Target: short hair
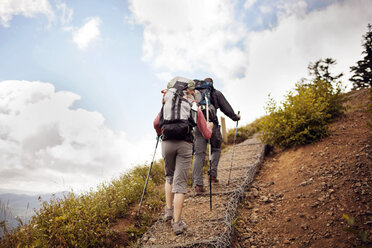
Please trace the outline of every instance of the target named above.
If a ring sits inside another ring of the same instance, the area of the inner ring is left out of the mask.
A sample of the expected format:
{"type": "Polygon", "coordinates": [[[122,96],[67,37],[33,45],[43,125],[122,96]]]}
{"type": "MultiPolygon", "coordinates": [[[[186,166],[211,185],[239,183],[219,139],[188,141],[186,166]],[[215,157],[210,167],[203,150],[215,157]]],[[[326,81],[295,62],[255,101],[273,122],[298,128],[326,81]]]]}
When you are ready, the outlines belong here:
{"type": "Polygon", "coordinates": [[[205,78],[204,81],[211,82],[213,83],[213,79],[211,78],[205,78]]]}

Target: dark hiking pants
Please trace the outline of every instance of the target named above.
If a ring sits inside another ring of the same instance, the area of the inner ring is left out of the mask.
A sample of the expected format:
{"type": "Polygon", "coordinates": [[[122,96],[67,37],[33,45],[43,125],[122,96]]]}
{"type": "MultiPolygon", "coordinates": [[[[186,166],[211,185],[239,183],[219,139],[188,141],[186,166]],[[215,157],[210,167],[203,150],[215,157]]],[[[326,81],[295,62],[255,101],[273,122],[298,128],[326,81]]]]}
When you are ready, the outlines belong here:
{"type": "MultiPolygon", "coordinates": [[[[192,176],[193,180],[193,186],[199,185],[203,185],[203,167],[206,156],[206,152],[207,148],[208,140],[204,139],[204,138],[200,132],[197,127],[195,127],[194,138],[195,136],[194,146],[195,154],[193,164],[192,176]]],[[[211,150],[211,176],[217,178],[217,170],[221,152],[222,135],[221,134],[219,125],[214,125],[212,130],[211,145],[212,149],[211,150]]]]}

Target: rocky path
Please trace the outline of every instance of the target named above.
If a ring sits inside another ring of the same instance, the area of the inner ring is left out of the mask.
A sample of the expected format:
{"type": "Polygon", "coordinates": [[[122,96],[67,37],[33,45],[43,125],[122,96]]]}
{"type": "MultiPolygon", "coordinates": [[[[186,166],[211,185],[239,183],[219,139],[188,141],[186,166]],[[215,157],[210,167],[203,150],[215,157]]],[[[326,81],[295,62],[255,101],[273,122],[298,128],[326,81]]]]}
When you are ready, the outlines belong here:
{"type": "Polygon", "coordinates": [[[213,195],[212,198],[212,212],[210,209],[210,200],[208,179],[207,175],[204,175],[204,180],[208,192],[203,195],[195,196],[193,190],[189,188],[186,196],[184,209],[182,218],[187,226],[187,230],[181,235],[175,236],[172,231],[171,225],[164,222],[160,219],[146,232],[140,241],[140,247],[229,247],[231,242],[232,226],[236,213],[237,206],[244,193],[245,188],[251,183],[256,172],[262,163],[264,155],[265,147],[256,136],[240,144],[235,145],[234,158],[232,165],[230,181],[229,185],[227,185],[230,170],[233,148],[221,155],[218,171],[219,184],[213,183],[212,188],[213,195]]]}

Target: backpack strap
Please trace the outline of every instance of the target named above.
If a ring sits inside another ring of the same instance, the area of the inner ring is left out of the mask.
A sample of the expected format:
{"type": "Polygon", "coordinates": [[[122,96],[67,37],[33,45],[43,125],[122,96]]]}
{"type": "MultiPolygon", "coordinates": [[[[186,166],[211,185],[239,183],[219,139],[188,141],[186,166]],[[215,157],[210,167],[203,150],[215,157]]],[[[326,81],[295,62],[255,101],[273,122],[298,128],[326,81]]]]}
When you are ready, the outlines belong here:
{"type": "MultiPolygon", "coordinates": [[[[180,119],[180,116],[181,112],[180,114],[182,99],[185,99],[183,98],[178,98],[177,111],[177,119],[180,119]]],[[[182,94],[183,96],[183,91],[182,94]]]]}
{"type": "Polygon", "coordinates": [[[188,86],[189,85],[185,82],[177,81],[176,82],[173,87],[177,90],[176,91],[172,100],[173,100],[174,104],[172,104],[171,114],[171,118],[174,119],[175,119],[176,111],[176,107],[177,109],[177,115],[176,119],[180,119],[181,106],[182,100],[188,101],[183,98],[184,94],[184,90],[186,90],[188,86]],[[177,99],[179,101],[176,103],[177,99]]]}
{"type": "Polygon", "coordinates": [[[164,103],[165,94],[167,93],[168,89],[164,89],[166,90],[162,90],[161,93],[163,93],[162,102],[163,106],[165,102],[164,103]]]}

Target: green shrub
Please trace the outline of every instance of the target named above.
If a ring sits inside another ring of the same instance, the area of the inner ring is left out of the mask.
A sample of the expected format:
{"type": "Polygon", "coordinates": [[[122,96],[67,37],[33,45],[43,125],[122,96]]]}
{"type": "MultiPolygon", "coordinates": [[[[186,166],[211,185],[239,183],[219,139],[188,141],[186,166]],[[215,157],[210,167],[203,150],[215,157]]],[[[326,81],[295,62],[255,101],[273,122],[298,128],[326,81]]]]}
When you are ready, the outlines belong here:
{"type": "MultiPolygon", "coordinates": [[[[236,143],[240,143],[249,138],[254,134],[260,131],[260,123],[263,118],[262,116],[261,118],[257,119],[251,123],[241,127],[238,127],[237,132],[236,139],[236,143]]],[[[232,128],[234,129],[229,129],[227,133],[228,140],[228,144],[233,144],[235,135],[236,128],[232,128]]]]}
{"type": "Polygon", "coordinates": [[[370,240],[368,237],[368,231],[361,228],[357,225],[356,226],[354,217],[343,214],[343,219],[345,219],[348,226],[344,228],[344,231],[351,233],[355,235],[355,239],[353,241],[355,242],[354,246],[357,247],[363,248],[367,247],[368,243],[371,244],[370,240]]]}
{"type": "MultiPolygon", "coordinates": [[[[12,232],[6,234],[0,241],[0,247],[104,247],[105,242],[111,237],[111,232],[109,227],[117,218],[124,217],[127,213],[130,207],[139,202],[147,176],[149,166],[137,166],[137,167],[108,184],[103,184],[97,187],[97,190],[78,195],[71,193],[62,199],[52,199],[48,202],[43,202],[42,207],[31,220],[29,224],[20,226],[12,232]]],[[[163,162],[157,162],[153,165],[146,193],[146,206],[153,211],[159,210],[162,202],[165,197],[155,190],[155,186],[164,182],[164,169],[163,162]]],[[[139,227],[142,231],[149,226],[148,221],[143,223],[139,227]]]]}
{"type": "Polygon", "coordinates": [[[342,114],[343,110],[342,104],[345,98],[342,92],[342,87],[340,82],[333,87],[331,83],[322,80],[318,80],[308,84],[302,83],[296,84],[295,91],[287,94],[281,106],[277,106],[275,101],[271,98],[266,108],[268,115],[263,118],[261,122],[261,138],[263,142],[282,147],[288,147],[296,145],[306,144],[324,137],[328,134],[328,129],[327,124],[334,118],[342,114]]]}

